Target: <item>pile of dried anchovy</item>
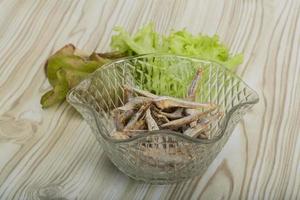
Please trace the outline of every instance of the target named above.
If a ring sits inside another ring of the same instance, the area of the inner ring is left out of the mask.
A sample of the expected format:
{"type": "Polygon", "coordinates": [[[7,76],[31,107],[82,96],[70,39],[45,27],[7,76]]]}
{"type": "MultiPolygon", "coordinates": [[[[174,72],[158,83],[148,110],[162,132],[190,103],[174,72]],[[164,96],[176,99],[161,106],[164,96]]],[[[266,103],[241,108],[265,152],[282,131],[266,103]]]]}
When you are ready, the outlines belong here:
{"type": "Polygon", "coordinates": [[[145,131],[150,131],[166,129],[178,132],[194,138],[208,138],[209,126],[210,124],[218,121],[222,117],[223,113],[219,111],[218,106],[211,103],[199,103],[194,101],[195,97],[196,89],[202,73],[199,69],[188,89],[188,97],[184,100],[166,96],[158,96],[149,92],[125,85],[124,85],[126,104],[113,110],[112,113],[116,126],[116,132],[112,134],[112,137],[116,139],[127,139],[145,131]]]}

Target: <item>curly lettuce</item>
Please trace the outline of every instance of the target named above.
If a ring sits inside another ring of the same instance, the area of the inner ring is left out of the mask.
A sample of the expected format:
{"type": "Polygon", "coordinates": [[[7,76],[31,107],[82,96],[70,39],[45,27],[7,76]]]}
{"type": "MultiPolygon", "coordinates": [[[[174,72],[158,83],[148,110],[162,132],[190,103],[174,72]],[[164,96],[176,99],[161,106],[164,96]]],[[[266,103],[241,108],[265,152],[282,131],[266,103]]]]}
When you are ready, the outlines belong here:
{"type": "Polygon", "coordinates": [[[111,47],[114,50],[119,51],[125,53],[129,55],[134,55],[152,53],[167,53],[195,57],[206,60],[214,61],[222,64],[226,66],[229,70],[235,71],[236,67],[243,62],[243,55],[241,54],[232,55],[227,47],[219,41],[218,35],[211,36],[203,35],[202,34],[194,35],[190,33],[185,29],[178,31],[173,31],[167,36],[160,35],[159,33],[155,32],[153,24],[150,24],[138,30],[136,34],[132,35],[127,32],[121,27],[116,27],[115,30],[117,34],[112,36],[111,47]]]}
{"type": "MultiPolygon", "coordinates": [[[[243,62],[243,54],[231,55],[229,49],[219,41],[218,35],[210,36],[200,34],[196,35],[191,34],[185,29],[178,31],[172,31],[169,35],[164,36],[154,31],[154,24],[150,24],[137,31],[136,34],[131,35],[122,28],[117,26],[114,30],[118,33],[112,37],[111,48],[114,50],[122,52],[128,55],[135,55],[151,53],[164,53],[195,57],[200,59],[214,61],[225,66],[232,71],[235,71],[237,66],[243,62]]],[[[138,84],[144,89],[160,95],[167,95],[181,97],[186,93],[186,88],[194,74],[195,68],[187,68],[188,66],[183,63],[178,63],[175,65],[170,66],[170,63],[160,62],[158,58],[150,65],[154,66],[151,70],[147,69],[146,65],[138,66],[137,67],[138,72],[134,75],[136,80],[142,79],[143,81],[138,84]],[[189,76],[179,77],[183,67],[189,74],[189,76]]],[[[204,80],[208,80],[207,73],[201,78],[204,80]]]]}

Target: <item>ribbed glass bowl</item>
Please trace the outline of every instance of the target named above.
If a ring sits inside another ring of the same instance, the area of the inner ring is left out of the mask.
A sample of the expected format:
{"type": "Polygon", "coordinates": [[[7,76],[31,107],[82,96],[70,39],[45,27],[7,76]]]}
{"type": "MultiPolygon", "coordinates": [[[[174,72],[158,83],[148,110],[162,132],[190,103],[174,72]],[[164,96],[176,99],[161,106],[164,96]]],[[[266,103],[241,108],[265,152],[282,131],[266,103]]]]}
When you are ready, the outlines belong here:
{"type": "Polygon", "coordinates": [[[172,55],[165,55],[150,54],[126,58],[107,64],[96,71],[68,93],[67,101],[77,109],[88,123],[97,139],[112,162],[123,172],[134,179],[159,184],[178,182],[192,177],[202,175],[224,146],[237,123],[249,108],[258,102],[258,95],[238,77],[219,64],[192,58],[172,55]],[[195,139],[173,131],[163,130],[147,132],[126,140],[117,140],[110,137],[111,133],[116,129],[109,111],[124,104],[124,97],[123,84],[131,85],[146,90],[154,90],[160,95],[174,96],[180,98],[185,98],[188,87],[198,68],[203,68],[203,76],[197,89],[196,101],[214,103],[220,105],[224,115],[220,121],[210,128],[209,139],[195,139]]]}

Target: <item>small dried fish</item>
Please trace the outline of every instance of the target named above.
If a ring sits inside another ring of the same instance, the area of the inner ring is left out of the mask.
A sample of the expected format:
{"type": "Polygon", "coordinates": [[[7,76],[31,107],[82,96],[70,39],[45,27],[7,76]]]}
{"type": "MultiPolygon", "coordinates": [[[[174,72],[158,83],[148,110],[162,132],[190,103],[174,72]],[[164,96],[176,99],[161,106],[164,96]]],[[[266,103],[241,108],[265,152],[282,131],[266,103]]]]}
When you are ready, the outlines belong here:
{"type": "Polygon", "coordinates": [[[196,126],[192,128],[188,128],[187,130],[183,132],[183,134],[194,138],[198,137],[201,133],[207,131],[208,127],[208,125],[206,124],[197,124],[196,126]]]}
{"type": "Polygon", "coordinates": [[[161,114],[155,110],[151,111],[153,112],[153,115],[156,120],[158,125],[160,125],[166,123],[170,121],[165,115],[161,114]]]}
{"type": "Polygon", "coordinates": [[[127,110],[129,111],[125,111],[120,113],[121,117],[122,118],[120,118],[123,124],[127,123],[132,116],[134,115],[135,111],[133,110],[127,110]]]}
{"type": "Polygon", "coordinates": [[[112,114],[114,121],[116,125],[116,130],[119,131],[123,130],[124,126],[123,119],[122,120],[123,116],[122,118],[121,113],[116,110],[113,112],[112,111],[113,115],[112,114]]]}
{"type": "Polygon", "coordinates": [[[216,106],[215,104],[209,103],[202,103],[187,101],[178,99],[171,97],[167,97],[163,96],[161,97],[155,98],[154,101],[153,101],[158,108],[163,110],[166,109],[173,107],[186,108],[195,108],[193,109],[202,108],[211,108],[216,106]]]}
{"type": "Polygon", "coordinates": [[[164,112],[160,110],[157,109],[158,113],[159,113],[165,116],[170,119],[178,119],[184,117],[183,112],[184,109],[182,108],[177,108],[174,112],[168,113],[169,112],[164,112]]]}
{"type": "Polygon", "coordinates": [[[127,124],[124,129],[124,131],[126,131],[134,129],[135,125],[136,122],[141,118],[145,111],[149,108],[150,104],[151,103],[146,103],[142,105],[138,111],[138,112],[135,113],[127,124]]]}
{"type": "Polygon", "coordinates": [[[147,91],[142,90],[137,88],[132,87],[128,85],[124,85],[124,89],[126,89],[133,92],[137,93],[137,94],[145,97],[154,98],[152,99],[156,98],[160,97],[147,91]]]}
{"type": "Polygon", "coordinates": [[[195,127],[187,129],[187,130],[182,133],[189,136],[195,138],[199,136],[201,137],[199,138],[208,138],[208,136],[207,134],[209,129],[209,125],[214,122],[215,122],[223,116],[223,113],[221,112],[217,112],[217,113],[206,118],[198,123],[195,127]]]}
{"type": "Polygon", "coordinates": [[[124,98],[125,102],[129,102],[130,99],[133,98],[134,94],[133,96],[133,91],[128,89],[129,88],[124,87],[124,98]]]}
{"type": "MultiPolygon", "coordinates": [[[[146,123],[144,119],[139,119],[137,122],[132,125],[131,130],[143,130],[147,128],[147,127],[146,123]]],[[[125,131],[126,131],[126,129],[124,129],[125,131]]],[[[128,130],[127,128],[127,132],[128,130]]]]}
{"type": "Polygon", "coordinates": [[[206,124],[210,124],[210,123],[218,121],[224,114],[223,112],[219,111],[215,112],[217,113],[211,113],[213,114],[209,116],[200,120],[199,119],[199,123],[206,124]]]}
{"type": "MultiPolygon", "coordinates": [[[[196,109],[185,109],[184,112],[186,115],[193,115],[201,111],[198,110],[196,109]]],[[[194,121],[189,124],[191,128],[195,127],[197,124],[197,120],[194,121]]]]}
{"type": "Polygon", "coordinates": [[[197,121],[194,121],[189,124],[191,128],[195,127],[197,125],[197,121]]]}
{"type": "Polygon", "coordinates": [[[175,129],[187,124],[188,124],[194,121],[204,117],[208,114],[216,109],[216,107],[206,110],[208,111],[200,112],[200,111],[192,115],[187,116],[176,120],[171,121],[160,126],[163,128],[168,128],[175,129]]]}
{"type": "Polygon", "coordinates": [[[148,130],[152,131],[155,130],[159,130],[159,128],[156,122],[153,117],[152,117],[150,108],[148,108],[146,112],[146,116],[145,117],[147,124],[148,130]]]}
{"type": "Polygon", "coordinates": [[[149,99],[151,98],[144,97],[138,96],[140,97],[134,97],[130,99],[130,101],[123,106],[116,108],[116,109],[124,111],[132,110],[136,109],[142,105],[143,104],[148,103],[153,100],[149,99]]]}
{"type": "Polygon", "coordinates": [[[130,109],[123,111],[124,110],[114,109],[112,112],[112,116],[114,120],[116,125],[116,129],[118,130],[122,130],[125,126],[125,125],[134,114],[135,112],[136,111],[132,109],[131,111],[130,109]]]}
{"type": "MultiPolygon", "coordinates": [[[[193,101],[195,101],[196,91],[197,88],[199,83],[200,78],[202,75],[203,70],[199,68],[197,71],[197,72],[193,80],[192,81],[191,85],[189,87],[187,96],[186,100],[193,101]]],[[[191,114],[195,113],[195,110],[193,109],[185,109],[185,111],[187,114],[191,114]]],[[[193,128],[197,126],[197,121],[197,120],[190,123],[190,127],[193,128]]]]}
{"type": "Polygon", "coordinates": [[[194,78],[192,81],[191,85],[189,86],[187,98],[186,99],[188,100],[195,101],[196,90],[198,86],[199,81],[202,75],[203,71],[202,69],[198,69],[194,78]]]}

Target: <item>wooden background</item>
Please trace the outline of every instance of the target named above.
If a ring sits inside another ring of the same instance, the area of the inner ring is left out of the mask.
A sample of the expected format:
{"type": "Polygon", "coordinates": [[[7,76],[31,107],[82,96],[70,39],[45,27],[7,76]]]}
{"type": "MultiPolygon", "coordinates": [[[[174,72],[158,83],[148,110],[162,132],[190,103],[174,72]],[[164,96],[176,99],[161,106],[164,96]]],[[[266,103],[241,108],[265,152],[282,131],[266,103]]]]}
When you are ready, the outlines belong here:
{"type": "Polygon", "coordinates": [[[39,199],[43,200],[54,199],[58,200],[73,199],[239,199],[300,199],[300,4],[300,0],[225,0],[188,0],[138,0],[134,1],[112,0],[107,1],[89,0],[0,0],[0,199],[39,199]],[[202,32],[208,34],[217,33],[233,52],[244,52],[245,60],[237,72],[252,87],[259,93],[260,101],[236,128],[232,136],[223,150],[204,175],[183,183],[163,186],[151,185],[135,182],[124,175],[115,168],[104,154],[87,125],[71,106],[65,103],[43,111],[39,104],[40,96],[50,88],[42,69],[46,58],[57,49],[70,42],[87,51],[96,51],[108,50],[113,26],[121,25],[132,31],[151,21],[155,22],[158,31],[164,33],[173,28],[177,29],[186,27],[193,33],[202,32]]]}

